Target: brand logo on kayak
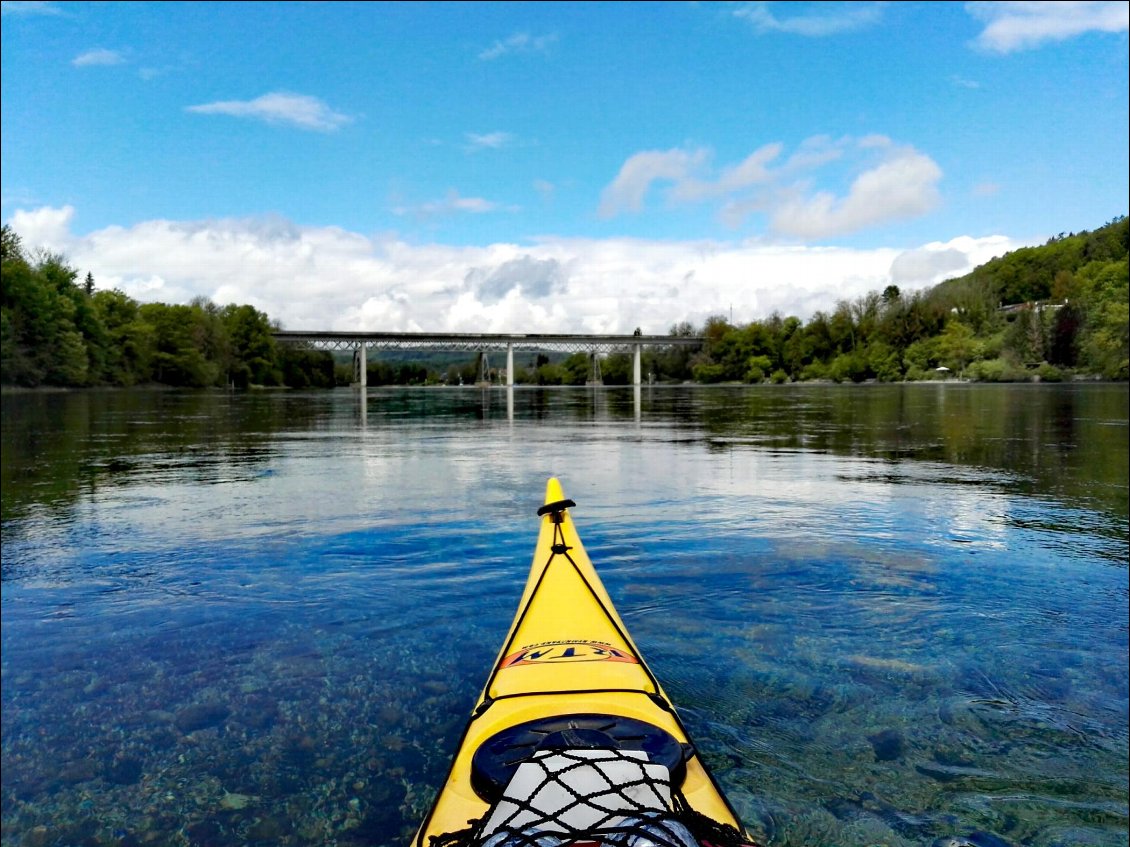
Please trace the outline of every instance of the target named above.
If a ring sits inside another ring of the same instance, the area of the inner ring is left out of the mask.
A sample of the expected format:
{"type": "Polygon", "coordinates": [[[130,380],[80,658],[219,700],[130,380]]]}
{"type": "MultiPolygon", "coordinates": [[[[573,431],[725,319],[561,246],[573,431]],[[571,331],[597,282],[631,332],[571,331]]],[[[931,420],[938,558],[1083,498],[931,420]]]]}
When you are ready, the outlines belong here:
{"type": "Polygon", "coordinates": [[[522,665],[604,661],[638,664],[638,660],[627,651],[601,642],[585,641],[558,641],[526,646],[502,659],[501,670],[522,665]]]}

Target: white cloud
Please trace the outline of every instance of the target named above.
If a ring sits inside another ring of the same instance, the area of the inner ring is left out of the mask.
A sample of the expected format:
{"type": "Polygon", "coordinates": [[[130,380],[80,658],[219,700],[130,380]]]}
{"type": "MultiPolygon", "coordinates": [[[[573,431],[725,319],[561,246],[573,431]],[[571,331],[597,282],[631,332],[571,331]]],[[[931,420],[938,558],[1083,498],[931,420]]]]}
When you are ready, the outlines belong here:
{"type": "MultiPolygon", "coordinates": [[[[693,201],[728,195],[753,186],[763,185],[772,181],[773,175],[769,168],[770,163],[780,155],[783,145],[779,144],[768,144],[757,150],[737,165],[725,168],[715,182],[691,178],[680,180],[671,191],[671,200],[676,202],[693,201]]],[[[704,161],[707,157],[701,153],[699,160],[704,161]]]]}
{"type": "Polygon", "coordinates": [[[531,299],[538,300],[564,291],[567,285],[566,270],[557,259],[537,259],[527,254],[492,268],[476,268],[468,273],[467,281],[483,302],[494,303],[516,293],[531,299]]]}
{"type": "Polygon", "coordinates": [[[250,303],[290,329],[396,331],[577,332],[663,333],[684,319],[700,326],[711,314],[732,314],[738,323],[763,318],[775,311],[807,319],[817,310],[832,310],[839,299],[852,299],[895,283],[906,290],[961,273],[1021,245],[1003,237],[961,238],[908,251],[886,248],[869,250],[715,242],[674,242],[625,239],[545,239],[529,244],[492,244],[485,246],[413,245],[394,238],[374,238],[332,227],[302,227],[280,218],[180,222],[156,220],[79,235],[73,231],[74,209],[48,207],[15,213],[10,223],[26,245],[63,253],[82,276],[91,271],[99,288],[118,288],[138,300],[184,303],[199,295],[219,303],[250,303]]]}
{"type": "Polygon", "coordinates": [[[63,11],[51,2],[41,2],[41,0],[1,0],[0,5],[0,14],[4,15],[29,16],[39,15],[52,16],[62,15],[63,11]]]}
{"type": "Polygon", "coordinates": [[[964,274],[995,257],[1021,246],[1002,236],[975,239],[968,237],[960,237],[945,243],[934,242],[912,250],[905,251],[896,256],[891,265],[890,274],[892,283],[902,287],[919,288],[932,285],[964,274]]]}
{"type": "Polygon", "coordinates": [[[771,5],[781,9],[795,9],[797,4],[785,3],[752,2],[742,4],[733,12],[734,16],[749,22],[759,34],[778,32],[809,37],[824,37],[861,29],[876,23],[881,19],[882,3],[843,3],[807,4],[803,13],[779,16],[772,11],[771,5]]]}
{"type": "Polygon", "coordinates": [[[1130,27],[1130,4],[1122,0],[1111,2],[1053,2],[1049,0],[1038,2],[970,2],[964,7],[972,16],[986,25],[974,42],[977,47],[991,52],[1006,53],[1038,47],[1050,42],[1063,41],[1089,32],[1126,33],[1130,27]]]}
{"type": "Polygon", "coordinates": [[[484,134],[470,133],[466,133],[467,140],[472,151],[480,149],[499,149],[508,145],[513,141],[513,136],[505,132],[498,131],[484,134]]]}
{"type": "Polygon", "coordinates": [[[527,33],[516,33],[504,40],[494,42],[492,46],[481,51],[478,55],[479,60],[490,61],[512,54],[544,53],[548,51],[549,46],[557,40],[557,34],[550,34],[539,36],[533,36],[527,33]]]}
{"type": "Polygon", "coordinates": [[[720,199],[719,215],[728,224],[737,228],[750,214],[765,213],[775,234],[808,239],[846,235],[872,226],[918,217],[932,210],[939,202],[938,184],[943,176],[940,167],[928,156],[907,145],[898,145],[880,134],[835,140],[822,136],[807,139],[782,165],[774,166],[784,150],[780,143],[766,144],[740,162],[715,173],[711,166],[711,152],[705,148],[639,152],[628,158],[611,184],[604,189],[598,213],[606,218],[643,209],[647,195],[655,184],[670,183],[665,196],[670,205],[720,199]],[[855,176],[842,195],[812,187],[817,171],[836,162],[855,176]]]}
{"type": "Polygon", "coordinates": [[[447,216],[460,213],[483,214],[497,211],[502,207],[498,203],[479,197],[463,197],[457,191],[451,190],[443,199],[426,202],[416,206],[399,206],[393,210],[395,214],[403,216],[410,216],[420,219],[427,219],[447,216]]]}
{"type": "Polygon", "coordinates": [[[786,201],[771,213],[771,226],[775,232],[802,238],[824,238],[852,233],[877,224],[918,217],[934,209],[940,201],[937,185],[942,176],[941,169],[933,160],[912,148],[900,148],[883,162],[859,175],[853,182],[846,196],[838,197],[829,192],[820,192],[786,201]]]}
{"type": "Polygon", "coordinates": [[[284,92],[272,92],[248,101],[222,101],[186,107],[186,111],[201,114],[219,114],[260,120],[273,124],[288,124],[303,129],[328,132],[336,130],[352,122],[351,117],[334,111],[320,99],[310,96],[284,92]]]}
{"type": "Polygon", "coordinates": [[[124,64],[126,59],[120,52],[101,48],[97,48],[86,51],[72,60],[71,64],[76,67],[109,66],[124,64]]]}
{"type": "Polygon", "coordinates": [[[981,84],[974,80],[967,79],[957,75],[950,75],[950,82],[955,86],[972,90],[976,90],[981,88],[981,84]]]}
{"type": "Polygon", "coordinates": [[[668,181],[683,185],[693,179],[693,175],[708,158],[708,152],[703,149],[691,151],[674,149],[666,151],[646,151],[634,154],[624,163],[614,181],[604,189],[598,213],[603,217],[611,217],[623,211],[639,211],[642,207],[645,196],[654,181],[668,181]]]}

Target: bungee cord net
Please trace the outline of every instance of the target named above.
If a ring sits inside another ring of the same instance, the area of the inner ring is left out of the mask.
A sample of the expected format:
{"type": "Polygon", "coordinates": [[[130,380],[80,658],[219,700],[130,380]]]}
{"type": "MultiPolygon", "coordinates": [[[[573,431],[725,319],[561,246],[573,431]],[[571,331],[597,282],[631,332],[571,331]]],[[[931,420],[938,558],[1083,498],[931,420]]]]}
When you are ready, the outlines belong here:
{"type": "Polygon", "coordinates": [[[502,795],[479,821],[470,821],[468,829],[432,838],[430,847],[650,847],[753,847],[736,827],[719,823],[689,808],[678,792],[672,792],[670,773],[665,766],[652,763],[642,751],[607,749],[563,749],[537,752],[519,765],[502,795]]]}

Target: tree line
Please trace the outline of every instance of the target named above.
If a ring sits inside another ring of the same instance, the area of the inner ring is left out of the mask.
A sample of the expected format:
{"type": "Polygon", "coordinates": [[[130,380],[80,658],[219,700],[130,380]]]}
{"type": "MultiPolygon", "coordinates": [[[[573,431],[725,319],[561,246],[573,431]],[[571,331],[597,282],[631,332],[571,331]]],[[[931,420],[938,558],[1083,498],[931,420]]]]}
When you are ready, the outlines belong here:
{"type": "MultiPolygon", "coordinates": [[[[642,365],[645,376],[654,381],[777,383],[819,380],[842,382],[922,380],[958,376],[981,381],[1058,380],[1075,374],[1125,380],[1130,370],[1128,257],[1130,233],[1125,215],[1094,231],[1059,235],[1040,246],[1017,250],[927,290],[904,294],[894,285],[814,314],[807,322],[777,314],[737,326],[720,316],[709,318],[701,328],[684,322],[670,328],[671,336],[704,336],[703,348],[645,348],[642,365]]],[[[276,344],[271,334],[277,325],[249,304],[220,306],[200,297],[185,306],[137,302],[118,290],[97,290],[89,272],[83,280],[61,255],[40,251],[28,255],[17,234],[4,224],[0,294],[0,376],[4,384],[26,386],[129,386],[151,384],[190,387],[331,387],[351,382],[352,366],[329,353],[276,344]]],[[[368,362],[369,384],[472,383],[478,378],[478,360],[447,365],[381,360],[368,362]]],[[[586,353],[562,357],[539,356],[516,367],[515,382],[549,385],[583,384],[591,377],[592,362],[586,353]]],[[[604,356],[599,366],[605,384],[625,384],[631,381],[631,353],[604,356]]]]}
{"type": "Polygon", "coordinates": [[[4,384],[26,386],[130,386],[154,384],[193,388],[267,386],[332,387],[337,377],[330,354],[277,345],[271,334],[274,328],[265,314],[248,305],[219,306],[201,297],[186,305],[141,304],[117,290],[97,290],[91,273],[81,281],[62,255],[40,251],[27,255],[17,234],[4,225],[0,258],[0,367],[4,384]]]}
{"type": "MultiPolygon", "coordinates": [[[[1042,246],[1020,249],[986,263],[968,274],[906,296],[894,284],[851,301],[841,300],[831,312],[817,312],[807,323],[777,314],[737,327],[721,316],[709,318],[701,332],[706,339],[703,349],[683,361],[659,360],[676,374],[702,383],[829,380],[839,382],[925,380],[957,376],[980,381],[1058,380],[1074,375],[1126,380],[1130,369],[1128,257],[1130,227],[1124,215],[1093,231],[1055,236],[1042,246]]],[[[680,326],[670,332],[692,334],[692,327],[680,326]]]]}

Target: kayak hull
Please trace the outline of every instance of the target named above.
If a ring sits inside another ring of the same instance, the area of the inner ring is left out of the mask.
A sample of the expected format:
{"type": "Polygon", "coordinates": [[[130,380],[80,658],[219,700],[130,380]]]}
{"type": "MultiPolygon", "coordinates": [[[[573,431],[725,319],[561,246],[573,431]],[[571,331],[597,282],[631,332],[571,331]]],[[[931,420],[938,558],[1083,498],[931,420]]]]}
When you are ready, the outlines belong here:
{"type": "Polygon", "coordinates": [[[490,808],[484,794],[481,773],[476,786],[474,759],[476,752],[496,736],[520,725],[573,715],[596,715],[642,722],[666,733],[684,749],[685,767],[679,790],[684,805],[720,824],[742,831],[739,821],[695,750],[676,712],[637,648],[586,554],[568,510],[574,503],[565,499],[559,480],[548,480],[533,563],[515,618],[464,732],[446,780],[414,841],[417,847],[430,847],[433,838],[441,840],[480,821],[490,808]]]}

